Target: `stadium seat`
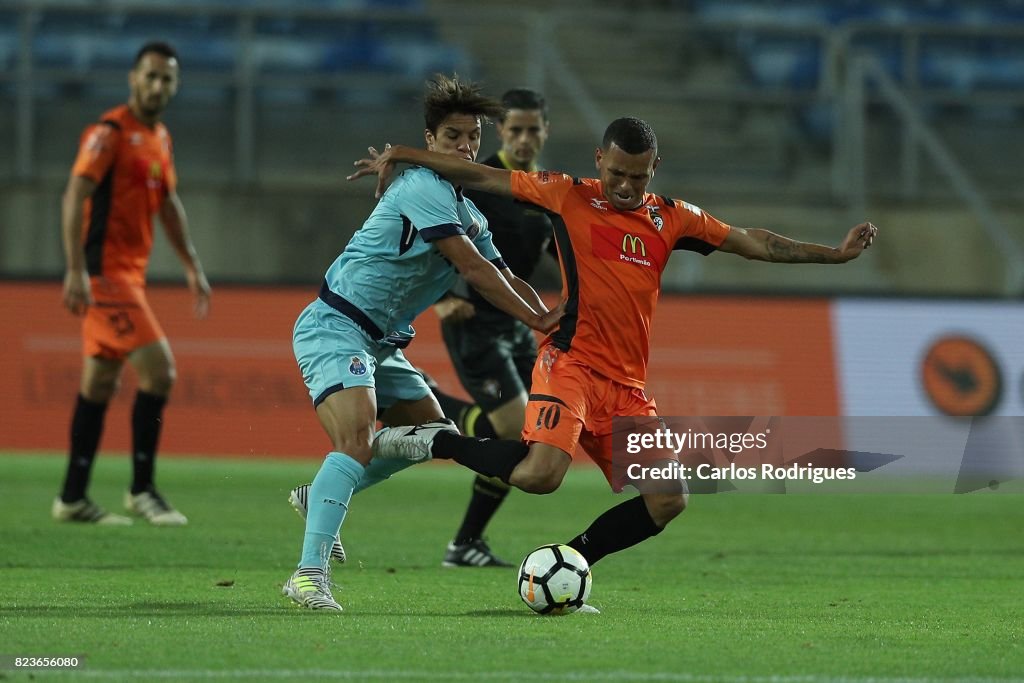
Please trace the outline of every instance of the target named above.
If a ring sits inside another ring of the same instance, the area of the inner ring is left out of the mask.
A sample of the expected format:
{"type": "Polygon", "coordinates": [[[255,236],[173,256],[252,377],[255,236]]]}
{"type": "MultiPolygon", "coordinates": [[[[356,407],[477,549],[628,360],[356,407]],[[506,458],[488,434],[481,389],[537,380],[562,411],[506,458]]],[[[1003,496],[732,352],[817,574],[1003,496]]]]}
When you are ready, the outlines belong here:
{"type": "Polygon", "coordinates": [[[0,12],[0,73],[13,70],[18,58],[19,40],[17,16],[11,12],[0,12]]]}
{"type": "Polygon", "coordinates": [[[818,85],[821,66],[821,46],[815,37],[799,38],[769,37],[754,38],[746,49],[746,61],[752,82],[762,86],[812,89],[818,85]]]}
{"type": "Polygon", "coordinates": [[[922,50],[920,69],[921,83],[927,87],[950,88],[966,94],[977,89],[1019,89],[1024,87],[1024,40],[1016,44],[987,41],[958,41],[944,40],[928,42],[922,50]]]}
{"type": "MultiPolygon", "coordinates": [[[[257,97],[296,104],[327,90],[342,88],[343,80],[324,80],[339,76],[389,75],[402,82],[421,78],[436,70],[450,71],[466,66],[466,54],[440,41],[434,24],[425,19],[423,0],[298,0],[289,4],[287,13],[281,12],[282,3],[265,0],[241,0],[231,6],[240,10],[255,10],[254,34],[244,54],[238,39],[241,15],[223,11],[224,7],[186,0],[196,11],[183,12],[179,0],[152,0],[142,12],[115,6],[105,11],[89,11],[97,6],[91,2],[45,7],[37,13],[33,28],[32,57],[35,66],[67,77],[64,83],[49,81],[53,95],[71,86],[76,92],[99,88],[87,78],[94,72],[121,69],[131,62],[139,46],[150,40],[166,40],[174,44],[188,73],[214,76],[201,86],[191,83],[180,95],[187,100],[223,98],[230,89],[215,84],[221,75],[227,85],[243,57],[250,60],[257,78],[257,97]],[[366,12],[373,9],[408,13],[409,19],[373,20],[366,12]],[[360,11],[356,16],[320,14],[320,11],[360,11]],[[266,84],[259,84],[260,77],[270,77],[266,84]],[[300,77],[289,83],[285,78],[292,75],[300,77]]],[[[0,82],[9,82],[19,56],[18,12],[0,10],[0,74],[7,74],[0,82]]]]}

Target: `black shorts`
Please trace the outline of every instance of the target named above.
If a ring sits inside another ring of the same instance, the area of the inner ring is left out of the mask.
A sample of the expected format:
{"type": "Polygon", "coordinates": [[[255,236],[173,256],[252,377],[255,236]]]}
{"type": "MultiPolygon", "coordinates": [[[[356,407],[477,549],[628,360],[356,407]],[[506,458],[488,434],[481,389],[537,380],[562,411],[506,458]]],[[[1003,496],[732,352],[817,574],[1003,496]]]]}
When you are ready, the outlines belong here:
{"type": "Polygon", "coordinates": [[[477,404],[486,412],[496,409],[521,393],[528,393],[534,364],[537,356],[537,343],[533,333],[526,325],[503,314],[479,313],[466,321],[455,323],[441,323],[442,334],[453,364],[463,386],[477,404]]]}

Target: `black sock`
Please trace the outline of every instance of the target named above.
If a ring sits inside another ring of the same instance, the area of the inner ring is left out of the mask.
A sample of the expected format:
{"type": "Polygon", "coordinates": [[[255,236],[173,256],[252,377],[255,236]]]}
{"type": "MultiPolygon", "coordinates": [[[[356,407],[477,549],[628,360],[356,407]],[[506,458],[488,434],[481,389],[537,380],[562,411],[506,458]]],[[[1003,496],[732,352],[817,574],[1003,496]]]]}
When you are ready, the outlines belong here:
{"type": "Polygon", "coordinates": [[[488,478],[478,475],[474,480],[471,498],[461,525],[454,538],[454,544],[462,545],[482,537],[484,529],[508,494],[509,488],[507,484],[500,483],[488,478]]]}
{"type": "Polygon", "coordinates": [[[477,439],[441,430],[434,438],[431,451],[434,458],[441,459],[452,459],[479,474],[490,477],[496,477],[507,483],[516,465],[525,458],[529,450],[525,444],[519,441],[487,439],[477,439]]]}
{"type": "Polygon", "coordinates": [[[607,555],[632,546],[661,532],[662,528],[657,526],[651,517],[642,496],[637,496],[606,511],[595,520],[586,531],[566,544],[581,553],[591,566],[607,555]]]}
{"type": "Polygon", "coordinates": [[[497,436],[483,409],[479,406],[444,393],[438,387],[432,387],[431,390],[438,402],[445,416],[453,420],[461,433],[467,436],[482,438],[493,438],[497,436]]]}
{"type": "Polygon", "coordinates": [[[78,395],[71,423],[70,446],[68,466],[60,498],[66,503],[72,503],[83,498],[87,489],[93,464],[103,429],[105,414],[109,403],[94,403],[78,395]]]}
{"type": "Polygon", "coordinates": [[[162,415],[167,398],[138,390],[132,410],[133,478],[130,492],[134,495],[150,489],[153,485],[156,452],[162,424],[162,415]]]}

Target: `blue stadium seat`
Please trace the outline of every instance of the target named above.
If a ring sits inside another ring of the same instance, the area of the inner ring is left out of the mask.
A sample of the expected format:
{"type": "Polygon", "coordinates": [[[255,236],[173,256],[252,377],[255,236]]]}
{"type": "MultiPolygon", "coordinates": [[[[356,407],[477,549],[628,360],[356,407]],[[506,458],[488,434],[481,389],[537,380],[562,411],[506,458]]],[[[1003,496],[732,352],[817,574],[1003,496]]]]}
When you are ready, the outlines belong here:
{"type": "Polygon", "coordinates": [[[874,18],[881,22],[893,25],[905,25],[912,22],[953,23],[959,20],[962,7],[954,2],[947,2],[940,0],[931,0],[923,2],[905,2],[895,1],[878,3],[876,13],[874,18]]]}
{"type": "Polygon", "coordinates": [[[694,14],[704,20],[787,26],[819,26],[826,22],[829,16],[828,3],[822,2],[806,2],[768,3],[755,0],[695,0],[694,5],[694,14]]]}
{"type": "MultiPolygon", "coordinates": [[[[856,20],[870,20],[895,29],[914,24],[940,24],[979,26],[1024,23],[1024,0],[923,0],[916,2],[897,0],[845,0],[834,2],[807,0],[780,4],[748,0],[694,0],[693,11],[703,19],[749,24],[750,28],[739,30],[736,47],[743,60],[752,83],[763,87],[814,88],[818,82],[822,58],[821,47],[816,40],[771,31],[770,27],[788,28],[795,27],[819,28],[823,25],[837,25],[856,20]]],[[[1024,77],[1021,40],[1002,44],[989,38],[981,43],[964,38],[940,39],[928,36],[923,43],[918,67],[920,83],[926,87],[954,88],[966,92],[974,88],[1019,88],[1024,77]]],[[[852,47],[878,55],[888,73],[900,83],[907,77],[902,38],[896,31],[882,29],[874,33],[858,33],[852,47]]]]}
{"type": "Polygon", "coordinates": [[[770,87],[781,87],[801,89],[813,89],[818,85],[821,66],[821,46],[818,40],[812,37],[804,38],[792,38],[769,36],[756,36],[747,41],[743,49],[749,76],[754,84],[770,87]]]}
{"type": "Polygon", "coordinates": [[[255,39],[250,55],[260,73],[283,73],[294,72],[308,74],[323,72],[343,72],[368,68],[371,62],[374,46],[369,34],[369,22],[337,19],[316,19],[285,17],[262,17],[257,22],[255,39]]]}
{"type": "Polygon", "coordinates": [[[454,71],[464,70],[467,60],[460,49],[450,46],[424,42],[396,41],[380,44],[375,53],[375,65],[383,70],[389,71],[410,80],[418,80],[436,72],[450,73],[454,71]]]}
{"type": "Polygon", "coordinates": [[[117,14],[47,9],[39,16],[34,27],[33,48],[33,59],[35,64],[45,67],[57,67],[74,72],[87,72],[92,66],[95,54],[111,42],[123,24],[123,16],[117,14]]]}
{"type": "Polygon", "coordinates": [[[0,74],[14,69],[17,62],[20,42],[18,30],[17,15],[12,12],[0,12],[0,74]]]}
{"type": "Polygon", "coordinates": [[[921,83],[927,87],[951,88],[966,93],[976,89],[1018,89],[1024,87],[1024,40],[964,39],[945,38],[929,40],[922,47],[920,70],[921,83]]]}
{"type": "MultiPolygon", "coordinates": [[[[67,3],[41,10],[33,36],[33,63],[68,74],[68,80],[56,88],[98,89],[87,76],[95,70],[127,69],[141,44],[151,40],[165,40],[177,48],[186,74],[232,75],[243,57],[252,61],[258,77],[267,76],[269,81],[258,85],[257,96],[263,100],[296,103],[315,97],[348,97],[336,91],[335,81],[304,77],[379,74],[404,87],[434,71],[464,70],[468,58],[461,50],[449,46],[439,39],[436,26],[424,13],[424,0],[295,0],[288,5],[289,14],[281,14],[279,0],[238,0],[233,7],[256,9],[254,35],[244,56],[239,41],[239,16],[213,11],[198,0],[151,0],[143,12],[112,6],[108,11],[90,12],[67,3]],[[376,10],[408,13],[408,18],[377,20],[369,13],[360,18],[319,14],[319,10],[376,10]]],[[[230,90],[213,79],[201,87],[186,81],[180,96],[189,99],[223,98],[230,90]]],[[[0,70],[12,69],[17,55],[17,28],[5,33],[0,27],[0,70]]],[[[16,26],[17,13],[0,11],[0,18],[10,17],[9,25],[16,26]]],[[[357,94],[357,98],[374,97],[373,93],[357,94]]],[[[360,78],[338,81],[360,83],[360,78]]],[[[83,3],[96,8],[94,0],[83,3]]]]}

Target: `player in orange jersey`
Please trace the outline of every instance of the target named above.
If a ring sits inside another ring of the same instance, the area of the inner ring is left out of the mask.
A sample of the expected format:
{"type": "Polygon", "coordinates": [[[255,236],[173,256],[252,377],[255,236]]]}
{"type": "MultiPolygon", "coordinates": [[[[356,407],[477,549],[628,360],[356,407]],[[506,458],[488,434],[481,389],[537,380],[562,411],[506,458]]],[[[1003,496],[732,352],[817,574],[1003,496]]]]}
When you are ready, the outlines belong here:
{"type": "Polygon", "coordinates": [[[105,511],[87,497],[86,492],[109,401],[117,389],[124,361],[129,360],[138,375],[138,388],[132,412],[132,484],[123,501],[127,510],[157,525],[183,525],[188,520],[160,495],[154,484],[154,464],[165,403],[175,379],[174,360],[166,338],[144,296],[145,274],[153,238],[153,215],[158,213],[170,242],[183,264],[198,318],[207,316],[211,291],[190,238],[184,209],[177,193],[170,134],[159,119],[178,89],[179,65],[176,51],[167,43],[153,42],[140,48],[129,75],[130,95],[128,103],[110,110],[84,132],[62,203],[62,231],[66,262],[63,292],[63,305],[76,316],[84,316],[82,329],[84,363],[79,395],[72,420],[69,462],[62,492],[53,504],[52,515],[56,520],[106,524],[129,524],[131,519],[105,511]]]}
{"type": "MultiPolygon", "coordinates": [[[[595,156],[598,179],[581,179],[558,173],[509,171],[397,145],[356,163],[358,170],[348,178],[378,173],[378,193],[398,162],[422,165],[467,188],[511,197],[543,207],[551,214],[563,278],[564,313],[557,328],[542,344],[533,373],[521,451],[495,448],[500,442],[479,441],[448,432],[426,441],[411,427],[380,431],[374,443],[375,456],[412,459],[450,458],[482,474],[496,477],[530,493],[550,493],[560,485],[578,445],[601,467],[615,491],[630,482],[613,470],[611,443],[613,416],[655,418],[656,403],[645,394],[651,320],[660,290],[660,279],[672,250],[681,249],[707,254],[717,250],[756,260],[791,263],[844,263],[858,257],[877,235],[877,228],[868,222],[851,228],[837,248],[801,242],[764,230],[729,226],[689,203],[646,192],[659,161],[655,132],[642,120],[624,117],[611,123],[595,156]]],[[[681,481],[671,487],[650,489],[602,514],[588,529],[568,543],[592,563],[658,533],[685,508],[687,496],[681,481]]]]}

